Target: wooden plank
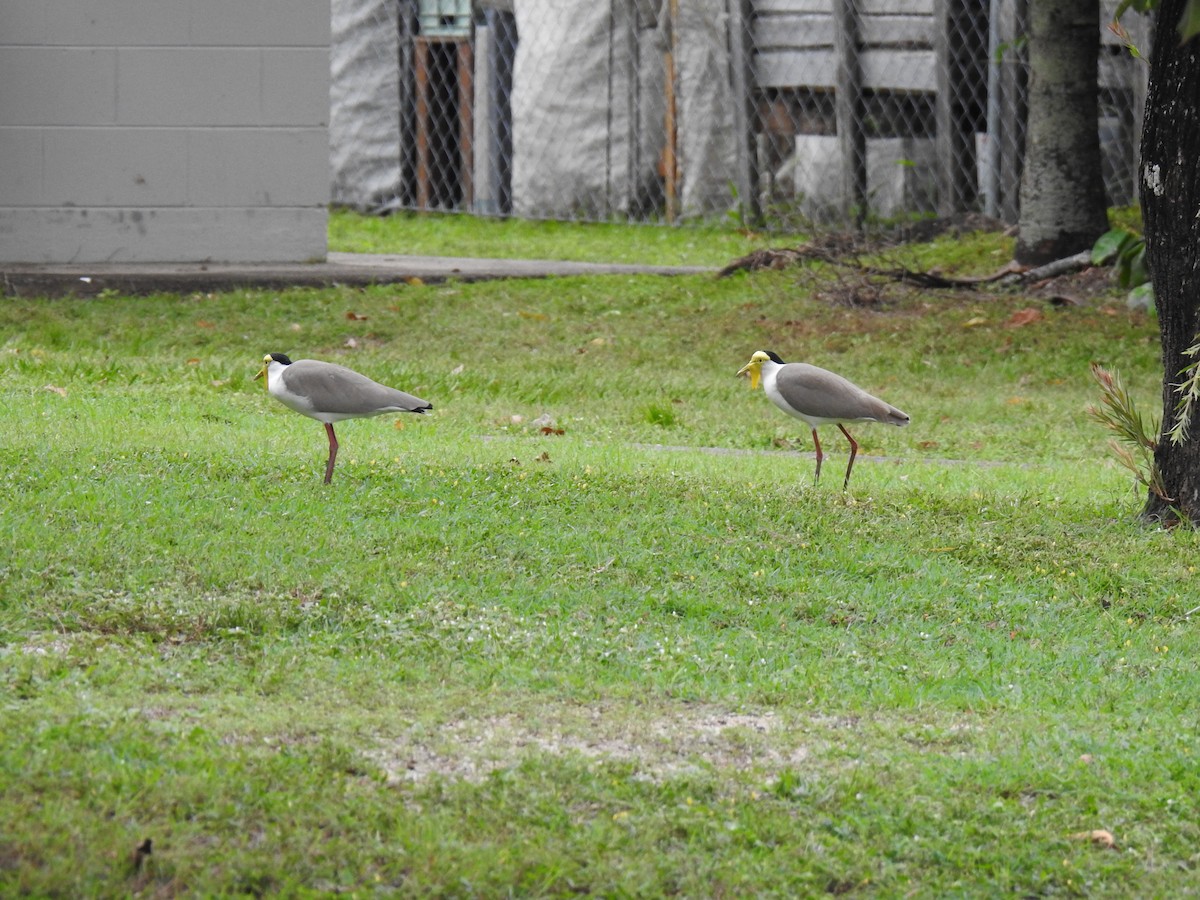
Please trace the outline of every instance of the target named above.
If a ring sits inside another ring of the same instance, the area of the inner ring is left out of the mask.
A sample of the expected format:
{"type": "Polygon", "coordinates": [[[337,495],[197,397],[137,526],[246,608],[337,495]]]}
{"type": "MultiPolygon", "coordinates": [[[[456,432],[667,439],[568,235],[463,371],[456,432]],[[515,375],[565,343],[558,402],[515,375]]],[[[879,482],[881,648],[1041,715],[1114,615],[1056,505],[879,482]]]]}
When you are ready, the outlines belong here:
{"type": "Polygon", "coordinates": [[[787,14],[818,13],[832,16],[832,0],[754,0],[753,5],[755,15],[759,17],[780,13],[787,14]]]}
{"type": "MultiPolygon", "coordinates": [[[[937,88],[936,66],[933,50],[877,50],[869,49],[860,54],[864,88],[875,90],[888,90],[901,92],[934,93],[937,88]]],[[[775,51],[757,54],[756,61],[757,82],[760,88],[808,88],[833,90],[836,85],[837,57],[832,49],[814,49],[802,51],[775,51]]]]}
{"type": "Polygon", "coordinates": [[[862,15],[879,15],[892,14],[933,16],[935,9],[934,0],[860,0],[862,15]]]}
{"type": "Polygon", "coordinates": [[[474,200],[474,125],[473,121],[474,69],[474,55],[470,40],[457,41],[456,63],[457,67],[459,126],[459,170],[461,190],[460,208],[470,210],[474,200]]]}
{"type": "MultiPolygon", "coordinates": [[[[757,19],[754,25],[755,46],[761,54],[765,50],[803,49],[814,47],[834,47],[833,16],[773,16],[757,19]]],[[[865,16],[862,21],[862,39],[864,47],[934,47],[934,24],[931,19],[920,16],[865,16]]]]}
{"type": "MultiPolygon", "coordinates": [[[[834,22],[832,16],[804,14],[761,17],[756,20],[753,29],[755,47],[759,53],[777,50],[829,48],[834,47],[834,22]]],[[[860,34],[862,43],[866,48],[913,47],[933,49],[933,19],[921,16],[862,16],[860,34]]]]}
{"type": "MultiPolygon", "coordinates": [[[[859,0],[858,7],[861,15],[899,14],[906,15],[934,15],[934,0],[859,0]]],[[[818,13],[833,14],[834,0],[754,0],[754,13],[759,16],[781,13],[818,13]]]]}
{"type": "Polygon", "coordinates": [[[873,15],[863,17],[861,29],[863,43],[868,47],[887,47],[916,45],[932,49],[934,41],[934,22],[932,17],[919,16],[873,15]]]}
{"type": "Polygon", "coordinates": [[[868,49],[862,55],[864,87],[875,90],[891,90],[909,92],[934,92],[937,88],[935,53],[931,50],[906,50],[892,49],[884,50],[868,49]]]}
{"type": "Polygon", "coordinates": [[[762,17],[754,22],[754,46],[759,53],[774,50],[819,48],[834,48],[834,23],[831,15],[810,15],[762,17]]]}
{"type": "Polygon", "coordinates": [[[837,58],[834,50],[830,48],[821,50],[787,51],[760,53],[756,59],[757,80],[760,88],[798,88],[803,87],[833,90],[836,82],[837,58]]]}

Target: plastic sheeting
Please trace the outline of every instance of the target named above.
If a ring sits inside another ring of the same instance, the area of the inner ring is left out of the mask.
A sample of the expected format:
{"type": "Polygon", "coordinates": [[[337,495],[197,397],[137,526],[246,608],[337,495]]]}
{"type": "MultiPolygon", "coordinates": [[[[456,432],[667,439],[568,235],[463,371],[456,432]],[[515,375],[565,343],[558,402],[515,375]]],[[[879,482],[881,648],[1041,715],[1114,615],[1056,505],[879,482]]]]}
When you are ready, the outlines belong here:
{"type": "Polygon", "coordinates": [[[736,150],[733,112],[736,100],[731,85],[726,0],[680,0],[676,30],[675,53],[677,76],[677,135],[680,181],[680,207],[684,216],[708,217],[729,210],[735,203],[730,183],[736,182],[736,150]]]}
{"type": "MultiPolygon", "coordinates": [[[[668,0],[495,0],[475,3],[480,23],[482,10],[511,7],[516,23],[517,40],[512,68],[511,122],[500,122],[492,105],[480,106],[495,54],[515,51],[491,42],[475,56],[476,119],[472,176],[480,189],[474,204],[478,211],[503,213],[496,198],[509,197],[514,215],[538,218],[604,219],[617,217],[654,218],[664,209],[663,151],[666,144],[666,109],[672,48],[675,79],[677,208],[683,216],[711,216],[731,208],[735,158],[732,94],[729,71],[726,0],[679,0],[672,43],[667,25],[668,0]],[[481,128],[511,128],[512,142],[489,140],[481,128]],[[506,191],[495,181],[501,171],[512,180],[506,191]]],[[[412,111],[403,109],[412,73],[400,71],[413,54],[404,52],[400,15],[412,13],[413,3],[400,0],[332,0],[330,141],[332,201],[367,211],[397,210],[413,199],[405,189],[405,160],[411,166],[413,135],[403,125],[412,111]]]]}
{"type": "Polygon", "coordinates": [[[514,6],[518,35],[512,92],[513,150],[512,196],[515,215],[535,217],[605,217],[630,211],[655,178],[658,150],[649,142],[638,143],[637,121],[646,104],[661,100],[661,87],[643,83],[653,77],[639,62],[643,53],[655,56],[632,2],[597,3],[593,0],[516,0],[514,6]]]}
{"type": "MultiPolygon", "coordinates": [[[[534,217],[607,217],[615,214],[644,216],[663,205],[662,153],[667,141],[665,118],[668,77],[667,3],[578,0],[515,0],[519,40],[514,73],[513,113],[514,149],[512,194],[515,214],[534,217]]],[[[677,200],[683,216],[708,216],[731,207],[735,156],[725,0],[687,0],[678,4],[673,55],[675,68],[677,200]]]]}
{"type": "Polygon", "coordinates": [[[332,7],[330,148],[332,201],[366,211],[378,211],[395,205],[401,190],[401,149],[398,3],[393,0],[333,0],[332,7]]]}

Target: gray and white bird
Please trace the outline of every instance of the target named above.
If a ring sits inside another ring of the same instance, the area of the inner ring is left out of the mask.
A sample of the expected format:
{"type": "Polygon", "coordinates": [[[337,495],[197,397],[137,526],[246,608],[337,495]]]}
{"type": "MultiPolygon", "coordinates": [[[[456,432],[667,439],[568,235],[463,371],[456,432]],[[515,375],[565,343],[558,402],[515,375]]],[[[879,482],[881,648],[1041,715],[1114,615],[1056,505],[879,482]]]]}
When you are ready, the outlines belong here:
{"type": "Polygon", "coordinates": [[[323,423],[329,439],[329,453],[324,482],[330,484],[339,447],[332,423],[348,419],[369,417],[395,412],[424,413],[433,408],[430,403],[405,392],[380,384],[361,374],[341,365],[313,360],[292,360],[282,353],[270,353],[263,357],[264,367],[256,377],[266,376],[267,391],[289,408],[323,423]]]}
{"type": "Polygon", "coordinates": [[[751,389],[756,389],[761,379],[766,394],[782,411],[809,424],[816,451],[816,471],[814,483],[819,480],[823,454],[817,431],[820,425],[836,424],[850,443],[850,455],[842,490],[847,490],[853,465],[859,446],[845,427],[845,423],[871,421],[900,426],[908,425],[911,419],[906,413],[875,397],[843,377],[827,370],[805,363],[786,363],[772,351],[756,351],[737,375],[750,374],[751,389]]]}

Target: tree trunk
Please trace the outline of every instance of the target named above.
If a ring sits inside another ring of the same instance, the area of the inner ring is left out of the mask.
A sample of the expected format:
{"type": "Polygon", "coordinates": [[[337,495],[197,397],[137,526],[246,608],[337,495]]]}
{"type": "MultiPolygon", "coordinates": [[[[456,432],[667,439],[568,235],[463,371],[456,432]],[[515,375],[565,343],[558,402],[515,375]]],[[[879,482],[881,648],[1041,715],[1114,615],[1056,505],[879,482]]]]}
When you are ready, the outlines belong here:
{"type": "Polygon", "coordinates": [[[1107,229],[1106,203],[1102,178],[1098,125],[1098,60],[1100,37],[1099,0],[1029,0],[1029,54],[1030,72],[1025,160],[1020,193],[1019,237],[1014,256],[1020,264],[1039,265],[1089,248],[1107,229]]]}
{"type": "Polygon", "coordinates": [[[1200,423],[1191,422],[1190,438],[1175,445],[1165,436],[1176,425],[1178,396],[1175,389],[1183,369],[1193,361],[1182,352],[1194,344],[1200,331],[1200,142],[1200,38],[1181,44],[1176,28],[1187,0],[1161,0],[1152,54],[1141,154],[1141,199],[1148,259],[1159,317],[1164,371],[1162,431],[1154,458],[1169,500],[1150,494],[1143,514],[1146,519],[1173,521],[1180,515],[1193,522],[1200,522],[1200,423]]]}

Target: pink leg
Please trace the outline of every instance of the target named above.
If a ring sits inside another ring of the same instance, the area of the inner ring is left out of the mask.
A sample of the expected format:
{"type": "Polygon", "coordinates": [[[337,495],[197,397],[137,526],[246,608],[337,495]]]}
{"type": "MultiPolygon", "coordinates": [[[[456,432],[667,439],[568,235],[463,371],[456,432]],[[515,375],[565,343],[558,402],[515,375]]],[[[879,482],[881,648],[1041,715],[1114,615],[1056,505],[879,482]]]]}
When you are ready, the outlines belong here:
{"type": "Polygon", "coordinates": [[[815,447],[816,461],[816,470],[814,480],[814,485],[818,483],[823,459],[823,453],[815,427],[811,432],[815,447]]]}
{"type": "Polygon", "coordinates": [[[852,468],[858,449],[858,444],[843,425],[839,423],[838,427],[849,441],[851,450],[844,483],[843,491],[847,490],[852,468]]]}
{"type": "Polygon", "coordinates": [[[338,444],[332,424],[325,422],[325,428],[328,436],[330,449],[325,476],[324,483],[328,485],[331,481],[338,449],[338,444]]]}

